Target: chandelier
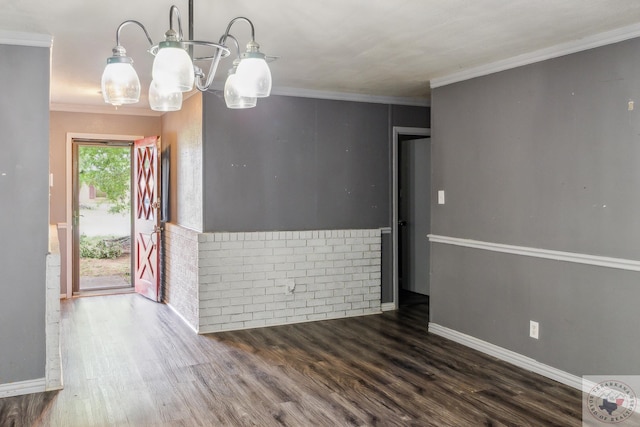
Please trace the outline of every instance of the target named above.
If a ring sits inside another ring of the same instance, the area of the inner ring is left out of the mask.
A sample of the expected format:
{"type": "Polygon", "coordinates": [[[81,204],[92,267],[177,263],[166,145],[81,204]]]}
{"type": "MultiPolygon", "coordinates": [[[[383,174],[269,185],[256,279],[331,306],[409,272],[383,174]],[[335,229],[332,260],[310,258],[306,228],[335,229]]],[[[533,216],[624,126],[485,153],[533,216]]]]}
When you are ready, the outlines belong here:
{"type": "Polygon", "coordinates": [[[133,59],[127,56],[125,48],[120,44],[120,32],[126,26],[132,24],[139,26],[143,31],[150,45],[148,52],[155,56],[152,69],[152,79],[149,89],[148,96],[151,109],[157,111],[177,111],[182,107],[183,92],[189,92],[195,87],[200,91],[207,91],[211,87],[220,59],[230,56],[231,50],[224,44],[229,40],[234,42],[237,56],[229,70],[224,89],[224,98],[228,108],[250,108],[255,106],[258,98],[269,96],[272,84],[271,73],[264,54],[259,51],[260,46],[255,40],[255,30],[252,22],[246,17],[236,17],[228,23],[226,30],[217,43],[208,41],[184,40],[179,9],[174,4],[169,10],[169,29],[165,34],[165,40],[158,44],[154,44],[146,28],[137,20],[126,20],[119,25],[116,32],[116,44],[104,70],[101,83],[104,101],[115,106],[139,102],[141,89],[139,78],[133,66],[133,59]],[[241,54],[238,41],[230,32],[233,25],[241,21],[250,25],[251,38],[246,47],[246,51],[241,54]],[[203,47],[208,50],[208,56],[196,57],[192,53],[195,46],[203,47]],[[207,73],[196,63],[209,65],[207,73]],[[173,24],[174,17],[177,18],[177,32],[173,24]]]}

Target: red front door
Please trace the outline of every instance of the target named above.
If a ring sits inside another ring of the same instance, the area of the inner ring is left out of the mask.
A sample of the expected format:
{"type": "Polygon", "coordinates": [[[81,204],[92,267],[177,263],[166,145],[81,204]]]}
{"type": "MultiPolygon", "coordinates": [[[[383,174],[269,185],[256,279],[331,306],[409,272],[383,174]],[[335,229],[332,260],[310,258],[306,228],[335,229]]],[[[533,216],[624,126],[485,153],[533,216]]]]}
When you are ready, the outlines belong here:
{"type": "Polygon", "coordinates": [[[158,184],[160,171],[160,140],[158,136],[144,138],[134,142],[134,251],[134,270],[134,284],[136,292],[154,301],[160,301],[159,243],[160,239],[160,188],[158,184]]]}

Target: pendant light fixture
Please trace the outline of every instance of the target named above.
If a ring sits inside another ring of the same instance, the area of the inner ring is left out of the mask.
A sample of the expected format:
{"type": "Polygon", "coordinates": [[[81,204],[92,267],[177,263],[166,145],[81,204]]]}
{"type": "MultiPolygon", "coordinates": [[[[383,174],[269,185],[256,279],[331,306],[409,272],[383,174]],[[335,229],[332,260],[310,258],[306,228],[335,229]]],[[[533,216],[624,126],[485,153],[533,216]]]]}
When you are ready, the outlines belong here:
{"type": "Polygon", "coordinates": [[[140,82],[137,74],[133,66],[133,61],[131,57],[126,56],[126,51],[124,47],[120,45],[120,34],[122,30],[126,25],[133,24],[140,26],[143,30],[150,44],[153,45],[146,29],[142,24],[134,20],[127,20],[119,25],[116,32],[116,45],[112,50],[113,55],[107,59],[107,65],[102,75],[101,86],[103,97],[106,102],[115,106],[119,106],[125,104],[138,103],[140,95],[140,82]]]}
{"type": "Polygon", "coordinates": [[[193,63],[182,42],[183,38],[179,11],[177,7],[173,6],[170,9],[170,28],[165,34],[165,41],[159,43],[156,55],[153,63],[152,74],[153,79],[158,87],[166,91],[174,91],[187,92],[193,89],[195,77],[194,72],[193,63]],[[179,26],[179,34],[173,29],[172,18],[174,12],[178,18],[179,26]]]}
{"type": "Polygon", "coordinates": [[[257,97],[252,97],[244,96],[243,86],[237,74],[237,65],[235,60],[234,62],[234,66],[229,70],[227,79],[224,88],[224,95],[226,106],[231,109],[243,109],[255,107],[257,103],[257,97]]]}
{"type": "Polygon", "coordinates": [[[242,88],[242,93],[246,96],[254,96],[258,98],[267,97],[270,95],[272,83],[271,73],[263,54],[259,52],[248,52],[244,53],[242,59],[238,65],[236,73],[241,83],[242,88]]]}
{"type": "Polygon", "coordinates": [[[242,85],[237,73],[237,68],[241,61],[240,57],[239,44],[236,38],[230,34],[226,36],[235,42],[237,57],[233,62],[233,67],[229,69],[227,79],[224,88],[224,95],[226,106],[231,109],[243,109],[255,107],[257,103],[257,97],[242,96],[243,90],[242,85]]]}
{"type": "Polygon", "coordinates": [[[105,102],[111,103],[112,105],[116,106],[138,102],[140,95],[140,83],[136,72],[132,65],[133,61],[130,57],[126,57],[124,48],[121,49],[121,56],[117,56],[118,54],[114,47],[114,56],[109,58],[102,77],[101,86],[102,91],[105,102]]]}
{"type": "MultiPolygon", "coordinates": [[[[240,62],[236,66],[235,74],[239,91],[242,96],[253,98],[266,97],[270,95],[272,83],[271,73],[264,54],[259,51],[260,46],[255,40],[255,30],[253,24],[249,19],[242,17],[237,17],[230,22],[225,35],[229,38],[229,31],[234,23],[241,20],[246,22],[250,25],[251,31],[251,39],[246,46],[247,51],[240,55],[240,62]]],[[[227,40],[222,39],[222,44],[227,40]]]]}
{"type": "Polygon", "coordinates": [[[182,92],[178,90],[169,90],[159,87],[153,79],[150,85],[148,95],[150,108],[155,111],[176,111],[181,109],[183,98],[182,92]]]}
{"type": "Polygon", "coordinates": [[[251,38],[247,45],[247,51],[239,55],[230,71],[225,87],[225,100],[229,108],[249,108],[256,105],[256,98],[269,96],[272,84],[271,74],[264,54],[259,51],[259,46],[255,39],[255,32],[253,24],[247,17],[237,17],[230,21],[225,32],[221,37],[219,43],[183,39],[181,20],[178,8],[174,5],[169,8],[169,29],[165,34],[165,40],[156,45],[152,41],[144,25],[137,21],[127,20],[120,24],[116,32],[116,45],[113,49],[113,55],[107,59],[107,64],[102,77],[102,91],[105,102],[116,106],[139,102],[140,94],[140,81],[134,68],[132,58],[126,56],[126,50],[120,43],[120,32],[125,25],[134,24],[142,28],[151,46],[149,52],[155,56],[152,71],[152,82],[149,89],[149,100],[151,108],[158,111],[173,111],[181,108],[183,92],[191,91],[194,86],[200,91],[210,90],[220,60],[230,55],[230,49],[224,44],[229,37],[238,45],[237,40],[229,34],[232,27],[239,20],[250,24],[251,38]],[[187,49],[196,46],[213,50],[209,55],[202,57],[192,57],[187,49]],[[208,63],[208,73],[195,63],[208,63]],[[172,25],[175,17],[178,23],[177,32],[172,25]],[[229,101],[227,101],[227,88],[229,88],[229,101]]]}

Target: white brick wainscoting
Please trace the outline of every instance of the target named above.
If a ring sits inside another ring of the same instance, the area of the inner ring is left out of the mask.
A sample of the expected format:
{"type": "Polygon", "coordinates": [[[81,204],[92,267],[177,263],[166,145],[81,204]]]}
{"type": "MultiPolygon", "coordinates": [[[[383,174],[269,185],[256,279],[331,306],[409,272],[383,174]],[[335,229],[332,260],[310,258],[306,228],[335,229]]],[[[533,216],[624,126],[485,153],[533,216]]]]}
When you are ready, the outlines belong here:
{"type": "Polygon", "coordinates": [[[381,309],[381,234],[379,229],[282,232],[200,233],[169,224],[167,228],[167,273],[166,302],[200,333],[216,332],[378,313],[381,309]],[[197,240],[197,261],[185,252],[193,252],[194,236],[197,240]],[[193,325],[194,315],[198,320],[197,325],[193,325]],[[194,268],[198,277],[193,277],[194,268]]]}
{"type": "Polygon", "coordinates": [[[63,389],[62,363],[60,344],[60,270],[61,266],[59,253],[56,252],[47,254],[46,259],[46,341],[45,382],[45,390],[49,391],[63,389]]]}
{"type": "Polygon", "coordinates": [[[44,390],[38,389],[29,391],[32,392],[58,390],[63,388],[62,364],[60,342],[60,282],[61,262],[58,235],[58,228],[54,225],[50,225],[49,230],[49,252],[46,256],[46,297],[45,304],[46,322],[45,331],[46,335],[45,342],[46,349],[45,374],[45,385],[44,390]]]}
{"type": "Polygon", "coordinates": [[[180,315],[191,328],[197,331],[198,327],[198,238],[200,233],[192,230],[168,223],[165,228],[165,275],[164,302],[180,315]]]}
{"type": "Polygon", "coordinates": [[[379,229],[367,230],[344,230],[280,232],[222,233],[207,233],[199,235],[199,309],[200,315],[199,332],[202,333],[361,315],[380,312],[381,287],[381,242],[379,229]]]}

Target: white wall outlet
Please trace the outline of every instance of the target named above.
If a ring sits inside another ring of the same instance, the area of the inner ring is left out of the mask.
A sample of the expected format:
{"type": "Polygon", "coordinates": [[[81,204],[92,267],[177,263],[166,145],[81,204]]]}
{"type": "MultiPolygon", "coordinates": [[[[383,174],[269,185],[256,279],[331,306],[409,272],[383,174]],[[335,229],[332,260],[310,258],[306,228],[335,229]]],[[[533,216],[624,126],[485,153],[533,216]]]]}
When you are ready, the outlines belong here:
{"type": "Polygon", "coordinates": [[[634,109],[634,101],[629,101],[628,104],[628,111],[633,111],[634,109]]]}
{"type": "Polygon", "coordinates": [[[539,339],[539,323],[535,321],[531,320],[530,321],[530,337],[535,339],[539,339]]]}
{"type": "Polygon", "coordinates": [[[445,194],[444,190],[438,190],[438,204],[442,204],[441,205],[445,204],[445,194]]]}

